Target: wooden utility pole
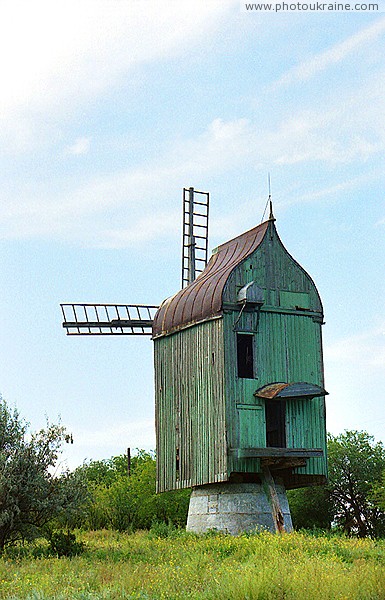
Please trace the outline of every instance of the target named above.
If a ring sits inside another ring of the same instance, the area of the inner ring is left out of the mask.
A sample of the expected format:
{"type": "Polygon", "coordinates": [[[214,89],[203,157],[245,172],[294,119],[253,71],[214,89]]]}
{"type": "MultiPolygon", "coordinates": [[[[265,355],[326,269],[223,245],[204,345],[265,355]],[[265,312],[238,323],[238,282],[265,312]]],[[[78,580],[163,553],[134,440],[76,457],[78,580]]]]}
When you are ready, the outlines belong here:
{"type": "Polygon", "coordinates": [[[131,455],[130,448],[127,448],[127,473],[128,477],[130,477],[131,467],[131,455]]]}

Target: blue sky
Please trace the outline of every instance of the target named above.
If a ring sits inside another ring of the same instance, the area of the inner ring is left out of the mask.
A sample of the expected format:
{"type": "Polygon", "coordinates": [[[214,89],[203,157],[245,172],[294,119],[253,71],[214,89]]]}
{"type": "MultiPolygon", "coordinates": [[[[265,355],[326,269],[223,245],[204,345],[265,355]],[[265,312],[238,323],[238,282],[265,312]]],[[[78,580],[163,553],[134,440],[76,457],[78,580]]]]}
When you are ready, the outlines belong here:
{"type": "Polygon", "coordinates": [[[273,199],[278,231],[287,249],[313,277],[323,299],[326,323],[323,329],[329,431],[336,434],[346,429],[364,429],[385,442],[385,285],[384,270],[385,242],[385,13],[242,13],[237,1],[76,0],[65,1],[1,2],[0,43],[2,93],[0,97],[0,181],[1,323],[0,392],[36,429],[59,416],[74,436],[74,446],[64,448],[63,463],[72,467],[87,459],[106,458],[124,452],[127,447],[155,448],[152,349],[150,338],[114,337],[66,337],[61,326],[60,302],[159,303],[180,288],[181,189],[191,186],[211,193],[210,248],[260,223],[268,195],[267,174],[271,174],[273,199]]]}

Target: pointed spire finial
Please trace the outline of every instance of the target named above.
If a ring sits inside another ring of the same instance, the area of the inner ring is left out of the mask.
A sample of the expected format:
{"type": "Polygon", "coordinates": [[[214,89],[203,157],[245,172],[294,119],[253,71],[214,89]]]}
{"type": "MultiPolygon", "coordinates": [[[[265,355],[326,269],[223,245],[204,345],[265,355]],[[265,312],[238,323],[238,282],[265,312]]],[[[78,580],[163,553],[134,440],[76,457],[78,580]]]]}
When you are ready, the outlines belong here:
{"type": "Polygon", "coordinates": [[[271,182],[270,173],[268,173],[268,181],[269,195],[268,200],[270,209],[269,220],[270,221],[274,221],[276,220],[273,213],[273,208],[271,190],[271,182]]]}
{"type": "Polygon", "coordinates": [[[269,197],[270,210],[269,219],[270,221],[274,221],[276,220],[273,213],[273,206],[271,197],[269,197]]]}
{"type": "Polygon", "coordinates": [[[276,220],[273,213],[272,199],[271,192],[271,188],[270,173],[268,173],[268,185],[269,193],[268,198],[266,202],[261,221],[261,223],[263,222],[269,204],[270,215],[269,213],[269,216],[268,221],[274,222],[276,220]]]}

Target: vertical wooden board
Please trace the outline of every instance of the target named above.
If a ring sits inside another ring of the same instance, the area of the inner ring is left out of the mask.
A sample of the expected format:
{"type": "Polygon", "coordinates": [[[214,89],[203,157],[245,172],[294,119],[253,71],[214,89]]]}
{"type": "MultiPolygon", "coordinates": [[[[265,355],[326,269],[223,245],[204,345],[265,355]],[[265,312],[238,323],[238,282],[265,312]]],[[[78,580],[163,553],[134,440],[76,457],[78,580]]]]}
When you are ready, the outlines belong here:
{"type": "Polygon", "coordinates": [[[265,422],[264,415],[264,405],[260,405],[253,408],[237,406],[238,419],[239,425],[239,448],[249,448],[262,447],[266,446],[265,422]]]}
{"type": "MultiPolygon", "coordinates": [[[[254,447],[265,439],[264,413],[263,408],[255,408],[260,402],[255,398],[254,393],[258,386],[257,374],[258,370],[257,357],[258,353],[256,337],[256,329],[258,316],[254,313],[245,313],[240,316],[238,311],[226,313],[223,319],[225,354],[225,381],[227,445],[231,448],[254,447]],[[254,378],[239,378],[237,372],[237,333],[240,331],[252,333],[255,339],[254,348],[254,378]],[[242,406],[249,406],[254,408],[238,408],[242,406]]],[[[260,473],[260,461],[256,459],[240,459],[230,455],[227,462],[227,470],[228,476],[231,472],[260,473]]]]}
{"type": "Polygon", "coordinates": [[[169,448],[175,444],[175,430],[176,424],[175,417],[175,413],[173,409],[173,391],[172,386],[166,386],[167,374],[170,368],[170,359],[167,354],[167,348],[165,344],[161,342],[157,347],[157,352],[155,358],[157,366],[155,370],[156,411],[157,435],[157,467],[158,487],[161,492],[164,489],[170,489],[170,484],[175,476],[174,465],[170,462],[169,448]],[[163,425],[166,414],[169,425],[166,429],[163,425]]]}
{"type": "Polygon", "coordinates": [[[258,388],[273,382],[282,382],[287,381],[288,373],[288,359],[287,338],[285,328],[284,315],[277,313],[271,313],[261,312],[258,331],[256,338],[257,342],[258,380],[258,388]]]}
{"type": "MultiPolygon", "coordinates": [[[[324,403],[324,397],[310,399],[290,399],[287,404],[287,420],[288,446],[295,447],[322,448],[324,452],[324,457],[308,459],[306,467],[297,468],[296,473],[309,474],[326,474],[326,429],[324,403]]],[[[320,343],[320,324],[307,317],[291,315],[286,315],[287,346],[289,350],[288,363],[288,381],[295,381],[301,380],[314,383],[323,387],[324,383],[323,376],[322,351],[320,343]]]]}
{"type": "Polygon", "coordinates": [[[210,321],[158,339],[154,341],[156,372],[156,405],[159,457],[158,477],[160,491],[185,487],[223,480],[226,461],[224,402],[223,330],[220,318],[210,321]],[[179,447],[180,466],[179,474],[176,469],[176,451],[179,447]]]}

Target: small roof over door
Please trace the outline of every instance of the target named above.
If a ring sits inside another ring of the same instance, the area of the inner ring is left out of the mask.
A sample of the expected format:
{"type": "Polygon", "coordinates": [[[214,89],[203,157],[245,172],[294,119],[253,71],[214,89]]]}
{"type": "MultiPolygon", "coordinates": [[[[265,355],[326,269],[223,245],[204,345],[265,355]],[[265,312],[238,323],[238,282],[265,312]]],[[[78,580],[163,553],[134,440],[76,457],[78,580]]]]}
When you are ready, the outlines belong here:
{"type": "Polygon", "coordinates": [[[253,396],[266,399],[277,399],[306,397],[310,399],[311,398],[328,395],[328,393],[325,389],[315,384],[303,382],[286,383],[282,382],[276,382],[264,386],[256,390],[253,396]]]}

